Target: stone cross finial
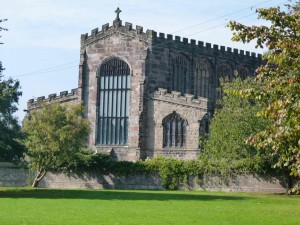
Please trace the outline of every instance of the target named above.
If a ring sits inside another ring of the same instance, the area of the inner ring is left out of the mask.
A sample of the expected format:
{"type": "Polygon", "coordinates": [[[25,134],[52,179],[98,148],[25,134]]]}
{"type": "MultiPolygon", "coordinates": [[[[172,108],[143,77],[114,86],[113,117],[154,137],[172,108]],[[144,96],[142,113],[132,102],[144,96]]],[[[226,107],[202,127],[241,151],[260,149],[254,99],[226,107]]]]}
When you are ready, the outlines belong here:
{"type": "Polygon", "coordinates": [[[115,12],[117,15],[115,20],[119,21],[120,20],[119,15],[122,11],[119,9],[119,6],[115,11],[115,12]]]}

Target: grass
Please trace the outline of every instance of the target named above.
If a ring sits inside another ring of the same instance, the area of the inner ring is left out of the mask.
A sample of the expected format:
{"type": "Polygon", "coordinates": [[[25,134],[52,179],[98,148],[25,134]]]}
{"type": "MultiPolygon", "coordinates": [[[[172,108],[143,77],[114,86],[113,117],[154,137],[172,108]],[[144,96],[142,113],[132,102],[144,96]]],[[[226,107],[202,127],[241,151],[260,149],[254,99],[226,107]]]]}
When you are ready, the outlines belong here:
{"type": "Polygon", "coordinates": [[[74,225],[78,224],[119,225],[127,224],[134,225],[142,225],[155,224],[163,225],[214,224],[233,224],[252,225],[257,224],[270,225],[274,224],[287,225],[300,224],[300,196],[272,195],[239,193],[203,192],[161,191],[94,190],[86,189],[74,190],[44,189],[8,188],[0,188],[0,225],[45,225],[54,224],[59,225],[70,224],[74,225]]]}

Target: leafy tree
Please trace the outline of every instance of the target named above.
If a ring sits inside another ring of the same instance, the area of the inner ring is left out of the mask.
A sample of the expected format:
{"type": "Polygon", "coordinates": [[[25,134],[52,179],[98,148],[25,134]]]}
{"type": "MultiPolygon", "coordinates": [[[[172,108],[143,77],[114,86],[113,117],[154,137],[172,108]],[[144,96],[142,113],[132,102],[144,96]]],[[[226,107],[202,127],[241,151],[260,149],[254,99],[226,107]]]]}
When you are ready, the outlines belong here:
{"type": "Polygon", "coordinates": [[[68,164],[73,163],[77,153],[81,151],[85,146],[84,144],[90,128],[87,120],[81,116],[83,114],[84,110],[83,106],[79,105],[61,105],[57,103],[49,104],[45,104],[41,102],[42,109],[31,110],[30,114],[24,124],[24,130],[26,134],[25,144],[28,149],[28,153],[31,168],[36,171],[36,175],[32,185],[32,187],[37,187],[41,180],[46,174],[50,170],[66,172],[68,169],[68,164]]]}
{"type": "Polygon", "coordinates": [[[269,165],[268,158],[264,157],[260,150],[246,143],[247,138],[256,133],[266,128],[268,122],[267,120],[256,116],[256,114],[260,109],[261,105],[254,101],[254,99],[245,99],[235,94],[241,88],[249,88],[258,85],[253,82],[253,78],[247,78],[245,81],[238,77],[232,83],[221,81],[222,97],[219,101],[214,117],[211,121],[209,137],[204,143],[204,148],[200,155],[200,159],[204,161],[207,165],[208,170],[213,169],[207,172],[213,172],[214,168],[218,168],[219,175],[230,175],[234,173],[248,172],[261,173],[265,171],[267,165],[269,165]]]}
{"type": "MultiPolygon", "coordinates": [[[[10,78],[8,80],[4,80],[3,77],[2,72],[4,69],[0,60],[0,161],[11,161],[17,157],[22,157],[23,152],[25,149],[19,140],[22,136],[18,122],[17,118],[13,115],[18,109],[16,105],[17,104],[22,93],[20,90],[20,86],[19,82],[14,80],[10,78]]],[[[0,27],[0,31],[8,29],[0,27]]],[[[5,21],[7,20],[0,20],[0,23],[5,21]]]]}
{"type": "MultiPolygon", "coordinates": [[[[7,31],[7,28],[4,28],[0,26],[0,33],[2,30],[7,31]]],[[[7,21],[7,19],[0,19],[0,23],[7,21]]],[[[2,43],[0,42],[0,44],[4,44],[2,43]]],[[[2,37],[1,35],[0,38],[2,37]]],[[[0,69],[0,71],[1,71],[1,70],[0,69]]]]}
{"type": "Polygon", "coordinates": [[[278,158],[274,166],[281,168],[286,168],[290,171],[290,175],[296,177],[300,177],[300,80],[300,2],[297,1],[285,6],[288,8],[284,11],[279,7],[275,7],[264,9],[258,9],[258,18],[269,21],[270,26],[248,26],[232,21],[229,23],[230,29],[234,31],[232,40],[247,43],[253,40],[257,40],[257,47],[267,46],[269,53],[264,55],[265,64],[258,68],[256,82],[262,84],[259,89],[245,88],[240,92],[241,96],[250,96],[259,100],[262,104],[262,109],[259,113],[260,117],[270,119],[272,122],[268,127],[250,138],[248,142],[255,146],[267,149],[271,148],[271,154],[278,158]]]}

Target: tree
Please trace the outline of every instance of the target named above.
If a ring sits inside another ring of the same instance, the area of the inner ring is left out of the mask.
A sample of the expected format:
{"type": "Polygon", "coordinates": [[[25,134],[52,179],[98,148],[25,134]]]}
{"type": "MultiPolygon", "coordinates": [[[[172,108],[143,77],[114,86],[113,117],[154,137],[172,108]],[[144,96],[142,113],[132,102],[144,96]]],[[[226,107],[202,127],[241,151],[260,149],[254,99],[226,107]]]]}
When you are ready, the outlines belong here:
{"type": "MultiPolygon", "coordinates": [[[[7,28],[4,28],[0,26],[0,33],[2,30],[7,31],[7,28]]],[[[7,21],[7,19],[0,19],[0,23],[7,21]]],[[[0,42],[0,44],[4,44],[2,43],[0,42]]],[[[1,35],[0,38],[2,37],[1,35]]],[[[0,71],[1,71],[1,70],[0,69],[0,71]]]]}
{"type": "Polygon", "coordinates": [[[238,77],[230,83],[223,80],[221,80],[222,97],[218,102],[214,117],[211,121],[209,137],[204,143],[204,147],[200,154],[200,159],[204,161],[208,164],[208,168],[217,168],[221,175],[229,175],[233,173],[249,172],[256,173],[263,173],[269,164],[269,158],[265,157],[259,149],[246,143],[247,138],[256,133],[266,128],[268,120],[256,116],[256,114],[260,108],[260,104],[252,99],[246,99],[236,95],[236,91],[240,90],[240,88],[248,88],[257,85],[253,82],[253,78],[242,79],[238,77]]]}
{"type": "Polygon", "coordinates": [[[265,63],[257,69],[257,74],[256,82],[262,84],[259,89],[245,88],[240,92],[241,96],[247,97],[252,96],[261,102],[262,108],[259,114],[262,118],[267,118],[271,120],[271,124],[265,129],[250,138],[248,142],[255,146],[267,149],[271,148],[271,154],[278,159],[274,165],[276,167],[288,169],[291,176],[300,177],[300,74],[300,3],[297,1],[286,6],[287,10],[283,10],[279,7],[274,7],[266,9],[257,9],[258,18],[269,21],[270,26],[248,26],[232,21],[228,24],[233,32],[233,40],[245,43],[256,40],[258,47],[267,47],[268,53],[263,56],[265,63]]]}
{"type": "Polygon", "coordinates": [[[81,116],[84,112],[84,109],[82,105],[61,105],[57,103],[47,104],[41,102],[40,104],[42,108],[40,109],[31,110],[27,120],[24,122],[24,130],[26,134],[25,144],[28,149],[29,164],[32,169],[36,171],[36,175],[32,185],[32,187],[37,187],[39,183],[49,170],[64,172],[68,169],[68,164],[74,160],[77,153],[81,151],[85,146],[86,138],[89,132],[89,122],[81,116]]]}
{"type": "MultiPolygon", "coordinates": [[[[17,156],[18,158],[22,157],[23,153],[26,150],[19,140],[23,137],[21,131],[17,118],[13,115],[18,109],[16,105],[18,104],[19,98],[22,94],[20,90],[20,83],[10,78],[6,80],[3,79],[2,72],[4,69],[0,60],[0,161],[11,161],[17,156]]],[[[0,31],[8,29],[0,27],[0,31]]],[[[5,21],[7,20],[0,20],[0,23],[5,21]]]]}

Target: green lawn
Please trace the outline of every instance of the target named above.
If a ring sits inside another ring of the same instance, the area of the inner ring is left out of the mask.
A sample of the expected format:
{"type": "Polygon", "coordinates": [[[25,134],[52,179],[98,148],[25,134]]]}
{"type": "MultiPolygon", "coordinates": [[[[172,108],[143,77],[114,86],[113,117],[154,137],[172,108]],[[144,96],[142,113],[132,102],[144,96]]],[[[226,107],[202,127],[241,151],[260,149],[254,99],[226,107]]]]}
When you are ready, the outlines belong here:
{"type": "Polygon", "coordinates": [[[300,224],[300,196],[272,195],[237,193],[192,192],[174,191],[143,191],[109,190],[92,190],[88,189],[72,190],[43,189],[0,188],[0,224],[3,225],[9,224],[14,225],[43,225],[52,224],[61,225],[68,224],[72,225],[79,224],[119,225],[128,224],[132,225],[137,224],[141,225],[154,224],[162,225],[215,224],[239,224],[243,225],[247,224],[251,225],[256,224],[269,225],[273,224],[284,225],[300,224]]]}

